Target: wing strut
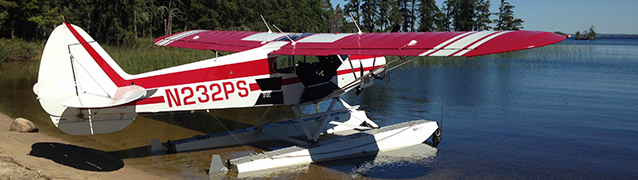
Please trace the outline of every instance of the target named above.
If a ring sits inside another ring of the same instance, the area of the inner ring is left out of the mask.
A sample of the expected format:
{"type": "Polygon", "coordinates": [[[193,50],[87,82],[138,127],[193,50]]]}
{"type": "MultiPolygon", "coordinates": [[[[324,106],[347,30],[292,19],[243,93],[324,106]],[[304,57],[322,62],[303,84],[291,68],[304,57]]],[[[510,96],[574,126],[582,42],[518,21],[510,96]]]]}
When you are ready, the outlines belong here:
{"type": "Polygon", "coordinates": [[[299,113],[298,108],[299,106],[296,105],[292,107],[293,110],[296,116],[299,121],[304,133],[309,141],[313,142],[317,142],[319,137],[319,136],[324,129],[326,125],[331,114],[343,111],[344,110],[339,110],[333,111],[335,106],[337,102],[344,103],[338,97],[334,97],[331,102],[328,108],[325,112],[321,113],[317,113],[309,115],[303,116],[299,113]],[[323,116],[319,124],[315,129],[313,133],[311,134],[309,130],[303,122],[303,118],[304,119],[311,117],[321,117],[319,116],[323,116]]]}
{"type": "MultiPolygon", "coordinates": [[[[316,128],[311,140],[313,141],[311,142],[317,142],[319,136],[325,127],[325,126],[328,122],[327,120],[329,119],[330,115],[331,114],[327,114],[322,117],[322,118],[319,126],[316,128]]],[[[326,112],[328,112],[332,111],[337,101],[339,101],[339,99],[337,98],[333,98],[326,112]]],[[[304,123],[299,123],[302,124],[304,123]]]]}
{"type": "Polygon", "coordinates": [[[303,123],[303,118],[302,120],[301,115],[298,110],[298,106],[294,105],[292,108],[300,123],[299,124],[301,125],[302,129],[308,140],[310,140],[312,139],[312,135],[310,133],[308,129],[305,125],[305,123],[303,123]]]}

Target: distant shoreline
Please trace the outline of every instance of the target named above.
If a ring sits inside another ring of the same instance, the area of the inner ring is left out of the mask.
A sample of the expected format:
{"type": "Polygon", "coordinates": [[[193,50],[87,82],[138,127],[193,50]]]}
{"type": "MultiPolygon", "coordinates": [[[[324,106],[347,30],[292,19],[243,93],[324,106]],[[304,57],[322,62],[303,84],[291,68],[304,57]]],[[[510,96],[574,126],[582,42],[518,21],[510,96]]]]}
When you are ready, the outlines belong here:
{"type": "MultiPolygon", "coordinates": [[[[596,38],[638,38],[638,34],[596,34],[596,38]]],[[[575,34],[569,34],[573,37],[575,37],[575,34]]]]}

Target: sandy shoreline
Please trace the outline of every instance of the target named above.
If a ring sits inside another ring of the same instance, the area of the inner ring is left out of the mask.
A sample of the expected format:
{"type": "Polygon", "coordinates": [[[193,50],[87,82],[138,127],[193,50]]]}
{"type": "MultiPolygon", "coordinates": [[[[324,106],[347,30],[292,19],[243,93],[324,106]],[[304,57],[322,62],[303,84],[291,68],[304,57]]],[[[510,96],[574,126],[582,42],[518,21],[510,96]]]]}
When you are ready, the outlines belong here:
{"type": "Polygon", "coordinates": [[[10,125],[14,119],[4,114],[0,113],[0,176],[3,179],[168,179],[133,167],[125,165],[121,160],[113,159],[88,148],[72,145],[65,141],[39,133],[21,133],[13,131],[8,131],[10,125]]]}

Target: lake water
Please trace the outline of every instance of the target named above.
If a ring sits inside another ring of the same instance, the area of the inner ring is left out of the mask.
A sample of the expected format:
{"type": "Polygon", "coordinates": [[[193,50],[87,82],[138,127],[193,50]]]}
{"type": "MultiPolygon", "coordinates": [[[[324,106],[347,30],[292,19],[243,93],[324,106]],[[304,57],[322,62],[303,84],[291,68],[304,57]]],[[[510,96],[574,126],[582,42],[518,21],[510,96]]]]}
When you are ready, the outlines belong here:
{"type": "Polygon", "coordinates": [[[443,133],[436,161],[428,166],[432,174],[438,172],[456,174],[450,178],[559,179],[638,179],[638,89],[638,39],[625,39],[601,38],[595,41],[584,41],[566,40],[555,45],[522,52],[507,59],[502,59],[498,56],[490,56],[471,59],[462,66],[446,65],[444,76],[442,67],[416,68],[395,72],[390,75],[390,82],[378,83],[375,87],[365,90],[361,97],[347,96],[344,98],[354,104],[362,104],[362,108],[368,111],[371,119],[375,119],[381,126],[414,119],[440,120],[443,112],[443,133]],[[443,110],[440,104],[443,95],[443,110]]]}
{"type": "MultiPolygon", "coordinates": [[[[294,178],[313,179],[375,178],[394,179],[414,178],[477,179],[638,179],[638,80],[638,39],[600,38],[594,41],[566,40],[554,45],[519,52],[470,58],[449,58],[445,66],[437,65],[427,66],[416,62],[390,73],[387,81],[377,80],[372,88],[365,89],[358,97],[352,92],[343,96],[344,100],[367,111],[369,117],[380,125],[389,125],[417,119],[442,121],[442,140],[437,150],[427,147],[409,149],[398,154],[364,159],[353,159],[300,167],[292,170],[257,174],[252,177],[282,179],[294,178]]],[[[189,115],[162,114],[142,116],[124,130],[112,134],[89,136],[70,136],[57,131],[37,103],[31,89],[32,84],[14,76],[16,70],[5,64],[0,72],[0,111],[15,117],[21,116],[33,119],[44,126],[41,132],[65,139],[79,146],[87,147],[121,160],[125,163],[151,172],[176,178],[197,179],[206,178],[210,156],[215,153],[225,158],[238,156],[250,151],[261,151],[255,148],[245,149],[240,147],[157,156],[147,155],[150,139],[156,137],[163,141],[177,139],[215,130],[196,129],[203,124],[189,122],[189,115]]],[[[234,180],[236,174],[223,177],[234,180]]]]}

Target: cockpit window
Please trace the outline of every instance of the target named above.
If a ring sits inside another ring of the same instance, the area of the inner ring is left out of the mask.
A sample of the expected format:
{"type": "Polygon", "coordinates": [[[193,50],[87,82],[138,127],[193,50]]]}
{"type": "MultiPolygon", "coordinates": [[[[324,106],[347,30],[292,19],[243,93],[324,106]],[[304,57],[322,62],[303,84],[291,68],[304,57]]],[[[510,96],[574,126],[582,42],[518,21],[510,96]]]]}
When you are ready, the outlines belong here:
{"type": "Polygon", "coordinates": [[[281,73],[293,73],[294,71],[294,57],[290,55],[281,55],[276,58],[273,65],[276,72],[281,73]]]}
{"type": "Polygon", "coordinates": [[[274,62],[274,68],[276,72],[281,73],[294,73],[296,65],[300,62],[311,64],[312,64],[320,62],[320,59],[327,56],[311,56],[291,55],[280,55],[282,56],[278,56],[274,62]]]}

